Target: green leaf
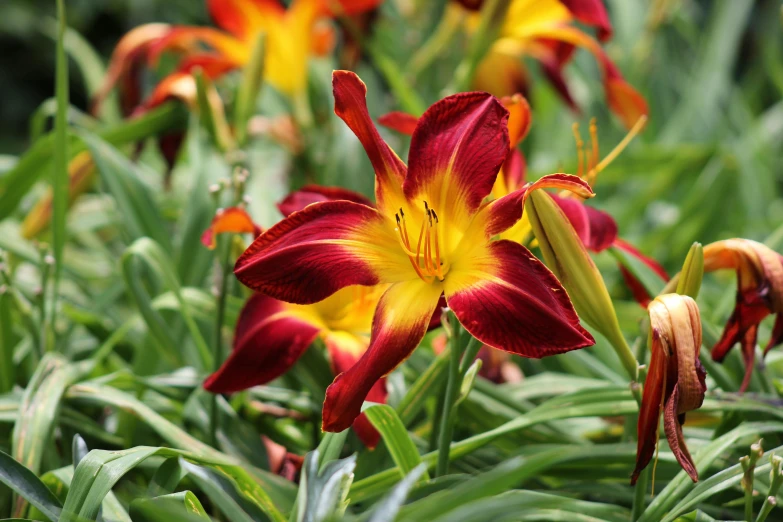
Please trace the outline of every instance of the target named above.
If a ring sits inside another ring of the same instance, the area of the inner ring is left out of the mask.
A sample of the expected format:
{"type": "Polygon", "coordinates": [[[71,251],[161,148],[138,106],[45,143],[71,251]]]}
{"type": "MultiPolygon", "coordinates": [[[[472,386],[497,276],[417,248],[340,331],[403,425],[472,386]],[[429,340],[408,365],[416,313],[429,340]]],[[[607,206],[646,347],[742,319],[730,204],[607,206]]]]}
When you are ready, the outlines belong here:
{"type": "Polygon", "coordinates": [[[243,494],[272,518],[276,520],[281,519],[277,505],[285,512],[291,507],[295,493],[291,483],[273,474],[248,466],[241,466],[234,460],[196,439],[182,429],[153,410],[149,406],[132,396],[109,386],[84,382],[68,389],[68,398],[75,399],[99,406],[111,406],[132,413],[150,427],[170,445],[183,451],[187,454],[177,453],[192,462],[199,463],[215,462],[220,463],[219,470],[238,484],[243,494]],[[202,461],[192,458],[193,455],[200,457],[202,461]]]}
{"type": "MultiPolygon", "coordinates": [[[[650,503],[640,518],[638,522],[656,522],[664,520],[673,520],[677,514],[682,514],[696,506],[690,502],[684,502],[681,510],[677,512],[672,511],[676,503],[688,495],[692,486],[689,476],[682,470],[650,503]]],[[[753,435],[783,432],[783,425],[779,422],[749,422],[741,425],[713,441],[694,455],[694,462],[698,471],[703,474],[717,458],[740,439],[753,435]]],[[[735,466],[716,475],[722,478],[701,482],[690,494],[699,495],[718,484],[722,488],[722,480],[728,476],[731,481],[735,470],[735,466]]]]}
{"type": "MultiPolygon", "coordinates": [[[[40,139],[25,153],[12,170],[0,178],[0,220],[7,218],[18,206],[24,197],[41,177],[44,172],[48,172],[47,165],[52,159],[55,143],[55,134],[51,133],[40,139]]],[[[100,130],[96,134],[107,143],[115,146],[136,141],[160,133],[173,128],[182,127],[185,120],[183,110],[177,103],[170,103],[152,110],[140,117],[123,121],[115,126],[100,130]]],[[[85,150],[85,146],[72,139],[68,148],[72,155],[85,150]]]]}
{"type": "MultiPolygon", "coordinates": [[[[44,356],[26,389],[19,408],[12,438],[12,454],[17,460],[37,474],[40,470],[42,456],[50,441],[56,424],[63,395],[68,386],[82,378],[92,369],[93,362],[89,361],[73,364],[60,355],[51,353],[44,356]]],[[[17,508],[16,515],[22,515],[17,508]]]]}
{"type": "Polygon", "coordinates": [[[394,522],[400,509],[405,501],[410,491],[413,487],[421,478],[427,474],[426,465],[419,464],[389,492],[389,494],[379,501],[373,510],[368,522],[394,522]]]}
{"type": "Polygon", "coordinates": [[[162,522],[172,520],[183,520],[183,516],[187,521],[198,520],[210,520],[197,496],[188,490],[147,499],[143,498],[133,500],[130,504],[130,514],[135,522],[162,522]]]}
{"type": "Polygon", "coordinates": [[[347,505],[346,498],[353,478],[353,474],[356,464],[356,454],[344,459],[327,463],[319,473],[319,450],[315,450],[307,454],[302,470],[302,476],[300,482],[300,489],[306,493],[298,497],[296,515],[290,519],[299,522],[326,522],[341,518],[347,505]]]}
{"type": "Polygon", "coordinates": [[[58,521],[61,511],[61,504],[55,496],[33,472],[18,462],[12,457],[0,450],[0,481],[36,508],[53,522],[58,521]]]}
{"type": "Polygon", "coordinates": [[[15,342],[13,330],[12,314],[13,300],[10,289],[4,285],[0,285],[0,394],[6,393],[12,390],[14,386],[16,378],[16,369],[13,363],[13,357],[15,342]]]}
{"type": "Polygon", "coordinates": [[[170,259],[159,245],[149,238],[141,238],[128,247],[122,258],[122,270],[126,286],[144,320],[157,344],[159,355],[169,360],[170,364],[175,367],[179,365],[178,356],[183,355],[173,348],[181,345],[172,332],[170,325],[163,316],[154,309],[148,288],[144,283],[143,273],[154,275],[154,279],[163,283],[172,291],[177,301],[181,315],[196,346],[196,351],[190,363],[199,365],[202,370],[212,368],[213,358],[210,350],[189,310],[187,303],[183,297],[177,275],[172,267],[170,259]]]}
{"type": "MultiPolygon", "coordinates": [[[[381,435],[385,444],[395,463],[404,475],[408,474],[421,463],[421,458],[416,447],[395,410],[386,404],[379,404],[368,407],[362,411],[381,435]]],[[[425,469],[424,475],[425,480],[430,478],[425,469]]]]}
{"type": "Polygon", "coordinates": [[[87,146],[101,178],[117,205],[118,211],[131,239],[136,239],[147,236],[162,246],[167,253],[171,251],[170,235],[166,229],[161,211],[153,195],[153,189],[146,184],[140,172],[141,168],[140,164],[134,164],[111,145],[94,134],[83,130],[78,133],[87,146]]]}

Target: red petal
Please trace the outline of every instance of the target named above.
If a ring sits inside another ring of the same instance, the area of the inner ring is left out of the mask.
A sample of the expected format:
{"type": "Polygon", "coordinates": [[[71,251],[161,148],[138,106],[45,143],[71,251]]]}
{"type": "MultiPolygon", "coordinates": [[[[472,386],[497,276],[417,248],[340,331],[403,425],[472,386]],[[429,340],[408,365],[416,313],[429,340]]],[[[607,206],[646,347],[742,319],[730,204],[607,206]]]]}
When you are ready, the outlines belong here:
{"type": "Polygon", "coordinates": [[[290,368],[313,341],[320,331],[319,327],[307,322],[291,313],[290,306],[262,294],[256,293],[246,303],[240,315],[235,332],[233,352],[221,367],[205,381],[204,388],[214,393],[232,393],[266,383],[280,376],[290,368]]]}
{"type": "Polygon", "coordinates": [[[362,404],[377,381],[385,376],[405,360],[416,347],[424,336],[440,296],[437,286],[416,279],[392,285],[381,298],[375,313],[370,346],[357,363],[336,378],[327,390],[323,411],[323,431],[338,432],[349,427],[360,414],[362,404]]]}
{"type": "Polygon", "coordinates": [[[505,193],[497,195],[500,197],[520,189],[526,183],[526,161],[524,156],[518,149],[512,149],[504,163],[501,172],[498,177],[503,176],[505,185],[505,193]]]}
{"type": "Polygon", "coordinates": [[[235,266],[235,276],[248,287],[284,301],[305,304],[321,301],[341,288],[351,285],[374,286],[383,280],[392,281],[410,277],[410,263],[400,247],[397,239],[383,217],[373,208],[347,201],[329,201],[311,204],[303,210],[292,214],[257,238],[238,260],[235,266]]]}
{"type": "Polygon", "coordinates": [[[553,188],[571,191],[581,197],[589,198],[594,195],[588,183],[579,177],[567,174],[558,173],[544,176],[535,182],[526,185],[520,189],[491,202],[481,211],[484,216],[484,223],[476,221],[486,227],[486,236],[490,237],[499,234],[513,226],[522,217],[525,200],[530,191],[538,189],[553,188]]]}
{"type": "Polygon", "coordinates": [[[559,0],[566,6],[576,19],[586,25],[598,28],[598,37],[601,41],[605,41],[611,38],[612,34],[612,27],[606,10],[602,0],[559,0]]]}
{"type": "Polygon", "coordinates": [[[698,481],[698,472],[684,440],[680,419],[677,413],[679,398],[679,384],[676,384],[671,395],[666,402],[664,412],[664,428],[669,445],[677,461],[694,482],[698,481]]]}
{"type": "Polygon", "coordinates": [[[449,226],[453,223],[466,223],[486,197],[490,194],[499,170],[508,154],[509,142],[507,123],[508,112],[497,99],[486,93],[475,92],[452,95],[432,105],[420,119],[412,138],[409,156],[409,172],[404,184],[404,191],[407,198],[412,201],[429,198],[429,203],[449,226]]]}
{"type": "Polygon", "coordinates": [[[475,337],[487,345],[526,357],[537,358],[566,352],[594,344],[594,339],[581,325],[566,292],[554,275],[523,246],[507,240],[499,240],[489,244],[483,256],[473,260],[464,269],[470,276],[450,272],[445,284],[446,301],[465,328],[475,337]]]}
{"type": "Polygon", "coordinates": [[[343,200],[350,201],[372,207],[373,203],[363,195],[350,190],[339,187],[325,187],[317,185],[307,185],[290,194],[284,199],[276,205],[278,209],[283,215],[287,217],[294,212],[304,209],[307,205],[318,202],[343,200]]]}
{"type": "Polygon", "coordinates": [[[404,112],[394,111],[378,117],[378,123],[383,126],[408,136],[412,135],[418,122],[419,118],[404,112]]]}
{"type": "Polygon", "coordinates": [[[653,271],[664,281],[669,281],[669,276],[665,269],[654,259],[645,255],[635,247],[629,243],[617,237],[614,242],[613,246],[633,256],[645,264],[653,271]]]}
{"type": "Polygon", "coordinates": [[[764,355],[765,355],[774,347],[779,345],[779,344],[783,343],[783,314],[779,313],[776,316],[775,322],[773,328],[772,334],[766,347],[765,346],[764,355]]]}
{"type": "Polygon", "coordinates": [[[631,485],[635,484],[641,471],[648,465],[655,452],[662,400],[666,376],[666,369],[667,361],[661,343],[660,332],[654,328],[651,333],[653,337],[651,358],[648,373],[644,384],[642,402],[640,408],[637,429],[637,450],[636,465],[631,478],[631,485]]]}
{"type": "MultiPolygon", "coordinates": [[[[324,339],[330,355],[334,371],[338,375],[350,369],[367,350],[369,340],[340,332],[327,334],[324,339]]],[[[360,414],[353,423],[352,427],[363,444],[370,449],[374,449],[380,441],[380,434],[364,414],[360,414]]],[[[366,397],[367,402],[385,403],[388,395],[386,390],[385,379],[382,378],[375,383],[366,397]]]]}
{"type": "Polygon", "coordinates": [[[402,184],[406,175],[407,167],[381,137],[371,119],[366,106],[366,86],[355,73],[347,71],[333,71],[333,89],[335,101],[335,114],[341,118],[355,134],[362,144],[373,166],[376,176],[376,203],[381,211],[394,213],[404,201],[402,194],[402,184]]]}
{"type": "Polygon", "coordinates": [[[553,195],[551,196],[567,217],[587,249],[596,252],[600,252],[610,247],[616,240],[618,231],[617,222],[607,213],[593,208],[587,205],[582,201],[575,198],[565,198],[553,195]]]}

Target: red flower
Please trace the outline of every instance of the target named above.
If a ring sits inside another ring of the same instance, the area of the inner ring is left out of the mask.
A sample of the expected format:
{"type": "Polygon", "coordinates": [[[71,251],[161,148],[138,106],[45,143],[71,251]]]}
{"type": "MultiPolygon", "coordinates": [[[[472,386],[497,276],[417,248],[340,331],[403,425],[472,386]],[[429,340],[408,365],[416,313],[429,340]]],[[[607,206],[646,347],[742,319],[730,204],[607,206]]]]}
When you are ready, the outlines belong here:
{"type": "Polygon", "coordinates": [[[700,314],[696,303],[690,297],[674,294],[666,294],[656,298],[649,307],[651,327],[651,360],[644,388],[638,423],[638,437],[636,466],[630,482],[634,485],[640,473],[648,464],[654,454],[658,439],[659,419],[663,409],[665,434],[675,458],[695,483],[698,479],[698,473],[685,443],[681,427],[685,420],[686,412],[699,408],[703,401],[706,390],[706,373],[699,360],[699,354],[702,337],[700,314]]]}
{"type": "Polygon", "coordinates": [[[772,334],[764,351],[765,355],[772,348],[783,343],[783,257],[760,243],[745,239],[730,239],[713,243],[704,247],[704,271],[709,272],[724,269],[732,269],[736,271],[738,288],[735,308],[727,323],[720,340],[713,348],[711,353],[714,361],[722,362],[734,344],[740,343],[746,366],[746,372],[740,390],[745,391],[749,385],[755,359],[755,350],[759,323],[770,314],[777,314],[772,334]]]}
{"type": "Polygon", "coordinates": [[[523,247],[513,242],[492,239],[521,218],[525,196],[530,189],[547,187],[570,188],[587,197],[592,194],[586,183],[570,175],[554,175],[483,206],[508,151],[507,110],[493,97],[484,93],[463,93],[446,98],[428,109],[414,130],[408,168],[382,140],[370,119],[365,102],[366,87],[355,74],[344,71],[334,72],[335,111],[361,140],[376,172],[376,208],[349,201],[316,202],[290,216],[258,238],[238,260],[234,272],[245,285],[284,301],[305,304],[317,302],[347,286],[389,284],[376,309],[370,345],[359,361],[336,379],[327,391],[323,417],[324,431],[342,431],[359,415],[362,403],[374,384],[407,358],[423,337],[442,294],[465,328],[485,344],[529,357],[543,357],[593,344],[592,336],[582,328],[565,291],[552,273],[523,247]]]}

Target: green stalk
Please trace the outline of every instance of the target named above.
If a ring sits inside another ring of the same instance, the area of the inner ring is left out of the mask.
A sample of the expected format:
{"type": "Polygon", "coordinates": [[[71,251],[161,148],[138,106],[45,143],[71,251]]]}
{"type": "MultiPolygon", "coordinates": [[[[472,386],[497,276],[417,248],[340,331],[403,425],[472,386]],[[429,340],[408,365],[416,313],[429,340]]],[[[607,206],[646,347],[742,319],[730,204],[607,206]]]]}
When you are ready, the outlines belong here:
{"type": "MultiPolygon", "coordinates": [[[[59,286],[62,270],[66,230],[66,214],[68,203],[68,163],[69,159],[68,152],[67,118],[69,101],[68,82],[68,65],[64,43],[66,27],[64,0],[57,0],[56,5],[58,22],[56,52],[56,64],[55,93],[57,104],[54,127],[55,137],[53,175],[52,179],[53,207],[52,222],[53,252],[55,260],[52,297],[48,312],[49,318],[44,324],[52,329],[51,335],[54,336],[54,320],[59,292],[59,286]]],[[[46,286],[41,289],[46,294],[46,286]]]]}
{"type": "Polygon", "coordinates": [[[461,327],[455,315],[452,314],[450,319],[452,334],[450,341],[450,356],[449,369],[444,398],[445,397],[440,423],[438,441],[438,457],[435,477],[445,475],[448,468],[450,447],[453,431],[453,408],[460,385],[460,361],[462,354],[462,349],[460,341],[460,336],[461,327]]]}
{"type": "Polygon", "coordinates": [[[651,468],[649,466],[641,472],[634,487],[634,495],[631,516],[631,522],[636,522],[643,512],[646,506],[646,499],[647,489],[651,472],[651,468]]]}
{"type": "Polygon", "coordinates": [[[437,27],[430,37],[425,41],[413,56],[410,62],[409,73],[409,78],[416,78],[435,61],[450,44],[454,38],[464,19],[463,12],[456,10],[446,9],[437,27]]]}
{"type": "MultiPolygon", "coordinates": [[[[223,250],[223,254],[220,266],[221,273],[218,291],[216,316],[215,337],[213,348],[213,365],[212,372],[217,371],[222,360],[223,349],[222,346],[222,331],[225,320],[225,313],[229,282],[229,274],[231,274],[231,249],[230,241],[224,241],[223,250]]],[[[219,426],[219,419],[217,403],[217,394],[210,394],[210,442],[213,447],[217,448],[217,434],[219,426]]]]}

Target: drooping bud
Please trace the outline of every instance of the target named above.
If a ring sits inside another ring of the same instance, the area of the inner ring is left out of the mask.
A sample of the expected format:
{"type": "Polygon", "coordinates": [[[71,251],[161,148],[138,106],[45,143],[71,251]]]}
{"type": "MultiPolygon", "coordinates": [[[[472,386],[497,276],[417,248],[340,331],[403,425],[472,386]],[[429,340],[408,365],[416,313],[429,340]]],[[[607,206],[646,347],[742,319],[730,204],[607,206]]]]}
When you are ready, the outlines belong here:
{"type": "Polygon", "coordinates": [[[564,286],[580,318],[597,330],[611,343],[632,379],[636,378],[638,364],[622,334],[613,304],[601,275],[579,237],[567,217],[551,196],[541,190],[535,190],[528,195],[525,205],[525,209],[545,260],[548,266],[564,286]]]}

